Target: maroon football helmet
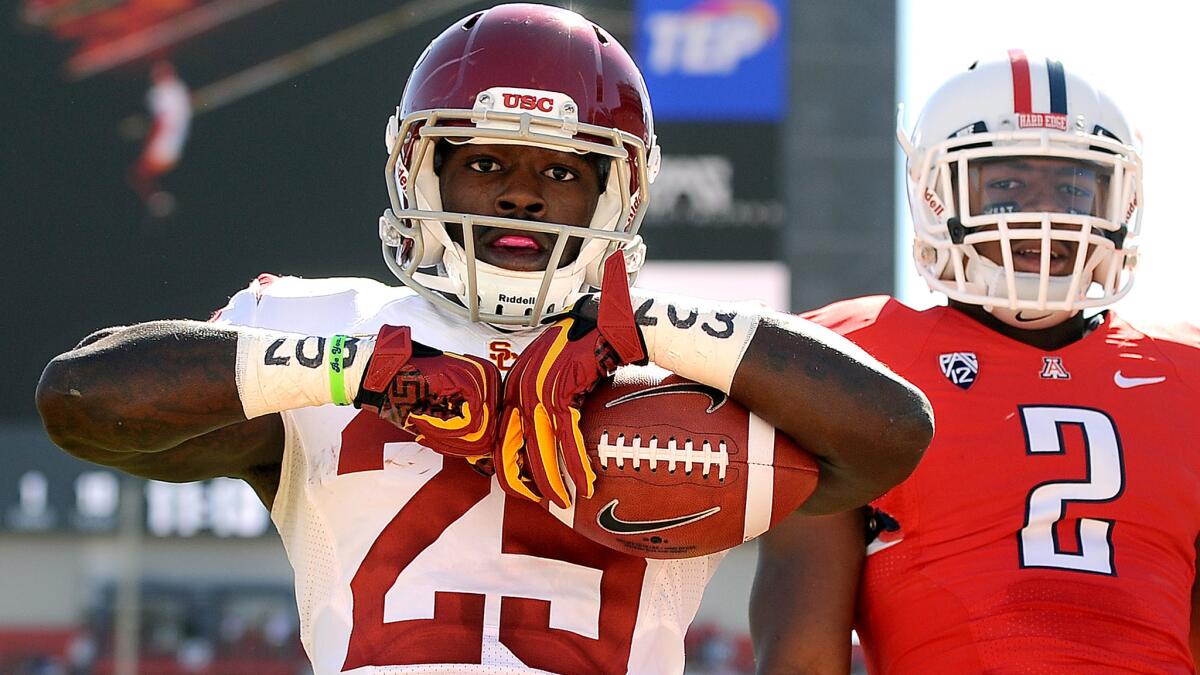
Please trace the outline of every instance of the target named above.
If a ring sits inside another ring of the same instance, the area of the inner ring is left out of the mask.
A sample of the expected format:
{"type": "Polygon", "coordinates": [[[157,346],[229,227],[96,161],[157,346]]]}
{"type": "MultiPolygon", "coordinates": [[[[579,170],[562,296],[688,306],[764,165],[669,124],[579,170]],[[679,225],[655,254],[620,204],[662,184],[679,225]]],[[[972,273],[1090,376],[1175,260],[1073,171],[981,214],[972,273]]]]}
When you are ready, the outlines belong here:
{"type": "Polygon", "coordinates": [[[599,287],[602,262],[608,253],[622,249],[632,276],[644,261],[644,247],[637,233],[659,162],[649,99],[641,74],[624,48],[607,31],[570,10],[534,4],[505,4],[472,14],[450,26],[427,47],[415,66],[396,111],[387,127],[387,182],[392,205],[379,222],[385,262],[400,280],[434,303],[478,322],[535,325],[545,313],[563,310],[586,286],[599,287]],[[445,212],[433,166],[434,146],[440,139],[453,143],[511,143],[612,158],[608,179],[589,228],[472,214],[445,212]],[[556,233],[556,248],[545,271],[517,272],[484,263],[447,236],[444,222],[461,222],[467,242],[475,225],[556,233]],[[584,238],[578,259],[558,268],[567,237],[584,238]],[[459,297],[461,305],[446,299],[442,292],[459,297]]]}

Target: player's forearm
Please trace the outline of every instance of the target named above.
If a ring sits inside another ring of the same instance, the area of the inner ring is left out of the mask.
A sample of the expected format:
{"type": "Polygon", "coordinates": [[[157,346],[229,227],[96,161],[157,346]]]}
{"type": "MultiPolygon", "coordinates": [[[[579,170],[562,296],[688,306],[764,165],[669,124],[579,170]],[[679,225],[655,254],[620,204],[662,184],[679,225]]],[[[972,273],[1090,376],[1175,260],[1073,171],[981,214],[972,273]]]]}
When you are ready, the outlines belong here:
{"type": "Polygon", "coordinates": [[[846,675],[850,666],[851,633],[858,583],[864,557],[863,532],[864,525],[861,509],[828,516],[808,517],[789,516],[760,537],[757,568],[751,592],[749,622],[758,675],[846,675]]]}
{"type": "Polygon", "coordinates": [[[809,513],[831,513],[859,506],[882,493],[911,473],[932,435],[932,414],[924,394],[844,338],[803,319],[746,303],[720,303],[689,298],[635,294],[634,301],[650,360],[690,379],[721,388],[764,420],[768,421],[815,455],[821,463],[822,481],[804,508],[809,513]]]}
{"type": "Polygon", "coordinates": [[[67,450],[97,449],[112,452],[153,452],[169,448],[202,434],[244,420],[235,377],[237,329],[190,321],[158,321],[120,329],[57,357],[47,365],[38,384],[36,399],[43,422],[52,439],[67,450]]]}
{"type": "Polygon", "coordinates": [[[48,432],[58,444],[69,450],[97,449],[112,452],[159,452],[211,431],[269,413],[330,403],[348,404],[354,397],[374,341],[341,336],[311,336],[249,328],[217,326],[193,321],[157,321],[122,329],[59,356],[46,367],[38,387],[37,402],[48,432]]]}
{"type": "Polygon", "coordinates": [[[809,514],[837,513],[866,503],[905,479],[916,466],[933,435],[933,410],[922,392],[841,336],[798,317],[777,314],[764,316],[745,352],[734,377],[730,395],[818,457],[822,467],[819,487],[800,510],[809,514]]]}

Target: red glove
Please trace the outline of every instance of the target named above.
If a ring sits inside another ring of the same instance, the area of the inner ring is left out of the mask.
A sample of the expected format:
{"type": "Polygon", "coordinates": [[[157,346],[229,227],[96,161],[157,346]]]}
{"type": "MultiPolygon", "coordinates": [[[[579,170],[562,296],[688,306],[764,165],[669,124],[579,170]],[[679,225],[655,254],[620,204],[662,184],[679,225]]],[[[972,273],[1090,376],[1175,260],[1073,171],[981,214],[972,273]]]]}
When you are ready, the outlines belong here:
{"type": "Polygon", "coordinates": [[[356,407],[372,411],[397,426],[415,432],[417,441],[442,454],[472,458],[491,455],[497,432],[497,411],[501,375],[495,364],[485,359],[438,350],[411,340],[410,328],[384,325],[381,329],[354,403],[356,407]]]}
{"type": "Polygon", "coordinates": [[[582,398],[602,379],[622,365],[647,362],[644,339],[634,317],[623,254],[617,253],[607,258],[597,316],[593,319],[588,311],[591,295],[580,300],[522,351],[505,380],[504,409],[501,421],[501,440],[494,470],[506,492],[539,502],[546,497],[564,509],[570,505],[570,497],[562,476],[565,471],[575,485],[576,493],[586,498],[592,496],[595,474],[587,455],[579,425],[582,398]]]}

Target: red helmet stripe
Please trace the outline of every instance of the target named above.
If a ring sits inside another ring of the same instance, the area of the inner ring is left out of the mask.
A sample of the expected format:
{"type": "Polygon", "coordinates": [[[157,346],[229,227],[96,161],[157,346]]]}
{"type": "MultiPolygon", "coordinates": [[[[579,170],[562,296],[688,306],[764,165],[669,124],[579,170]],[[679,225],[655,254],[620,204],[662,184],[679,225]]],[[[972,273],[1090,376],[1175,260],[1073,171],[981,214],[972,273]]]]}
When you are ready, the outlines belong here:
{"type": "Polygon", "coordinates": [[[1032,113],[1031,75],[1027,58],[1022,49],[1010,49],[1008,53],[1011,65],[1013,84],[1014,113],[1032,113]]]}

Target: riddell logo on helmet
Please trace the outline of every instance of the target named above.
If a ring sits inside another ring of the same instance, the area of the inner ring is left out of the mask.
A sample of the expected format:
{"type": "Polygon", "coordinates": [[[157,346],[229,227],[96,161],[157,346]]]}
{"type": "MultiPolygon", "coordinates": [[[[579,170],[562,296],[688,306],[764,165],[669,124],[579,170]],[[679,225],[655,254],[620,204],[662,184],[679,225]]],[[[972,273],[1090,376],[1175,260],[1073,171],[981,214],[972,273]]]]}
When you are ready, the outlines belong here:
{"type": "Polygon", "coordinates": [[[641,193],[633,194],[633,196],[629,213],[626,219],[626,226],[631,225],[637,215],[641,205],[641,193]]]}
{"type": "Polygon", "coordinates": [[[500,293],[498,296],[499,301],[503,303],[531,305],[535,304],[536,298],[534,297],[530,297],[510,296],[500,293]]]}
{"type": "Polygon", "coordinates": [[[1125,211],[1123,224],[1128,224],[1131,219],[1134,212],[1138,206],[1138,202],[1136,194],[1134,194],[1125,211]]]}
{"type": "Polygon", "coordinates": [[[929,207],[936,217],[941,218],[945,210],[944,205],[933,191],[928,188],[924,188],[923,198],[928,207],[929,207]]]}
{"type": "Polygon", "coordinates": [[[549,113],[554,111],[554,100],[549,97],[538,97],[526,94],[506,93],[502,93],[502,103],[503,107],[511,109],[534,110],[549,113]]]}
{"type": "Polygon", "coordinates": [[[1018,113],[1018,125],[1022,128],[1050,128],[1062,131],[1066,131],[1068,127],[1067,115],[1052,113],[1018,113]]]}

